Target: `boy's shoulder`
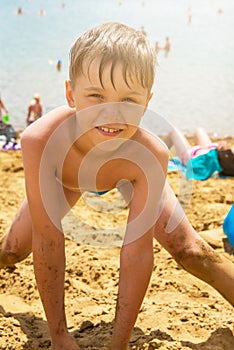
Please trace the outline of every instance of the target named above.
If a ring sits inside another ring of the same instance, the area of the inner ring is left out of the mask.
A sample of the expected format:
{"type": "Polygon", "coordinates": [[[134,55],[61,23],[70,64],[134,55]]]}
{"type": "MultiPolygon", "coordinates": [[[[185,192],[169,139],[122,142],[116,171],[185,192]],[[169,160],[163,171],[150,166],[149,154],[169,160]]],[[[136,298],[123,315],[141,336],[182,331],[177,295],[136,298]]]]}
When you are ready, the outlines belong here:
{"type": "Polygon", "coordinates": [[[66,106],[62,106],[54,109],[49,112],[38,119],[33,123],[28,126],[23,132],[21,136],[21,142],[30,145],[38,145],[39,147],[47,144],[50,139],[52,143],[56,143],[56,149],[60,145],[62,140],[70,134],[72,129],[74,129],[73,121],[75,114],[75,110],[72,109],[66,106]]]}
{"type": "Polygon", "coordinates": [[[72,122],[72,118],[75,114],[74,110],[66,106],[61,106],[52,110],[44,115],[29,126],[23,131],[22,136],[23,139],[27,138],[40,140],[47,139],[53,134],[62,134],[66,135],[66,130],[73,127],[72,122]],[[69,121],[67,123],[64,121],[69,121]]]}
{"type": "Polygon", "coordinates": [[[148,148],[151,152],[155,153],[162,152],[168,154],[168,148],[161,138],[157,135],[150,131],[145,129],[146,128],[138,128],[138,132],[136,134],[135,140],[143,145],[148,148]]]}

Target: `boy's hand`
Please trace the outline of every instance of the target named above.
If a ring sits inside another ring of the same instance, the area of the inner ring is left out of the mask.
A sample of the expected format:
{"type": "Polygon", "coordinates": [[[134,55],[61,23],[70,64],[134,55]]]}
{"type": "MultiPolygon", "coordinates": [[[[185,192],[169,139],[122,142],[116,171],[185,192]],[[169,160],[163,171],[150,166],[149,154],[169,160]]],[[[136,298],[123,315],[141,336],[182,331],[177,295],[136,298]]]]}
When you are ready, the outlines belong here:
{"type": "Polygon", "coordinates": [[[81,350],[73,336],[71,334],[67,333],[62,336],[58,337],[53,341],[52,340],[52,345],[51,350],[81,350]]]}

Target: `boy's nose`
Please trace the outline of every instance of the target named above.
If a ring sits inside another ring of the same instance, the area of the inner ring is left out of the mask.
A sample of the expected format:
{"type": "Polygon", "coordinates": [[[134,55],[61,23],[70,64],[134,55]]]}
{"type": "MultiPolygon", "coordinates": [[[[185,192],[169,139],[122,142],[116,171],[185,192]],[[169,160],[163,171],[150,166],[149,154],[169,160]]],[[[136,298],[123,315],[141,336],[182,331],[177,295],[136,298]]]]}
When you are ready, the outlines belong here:
{"type": "Polygon", "coordinates": [[[144,113],[144,109],[143,106],[138,105],[134,104],[120,103],[109,103],[101,105],[101,107],[100,112],[97,119],[102,124],[111,124],[115,123],[122,124],[127,124],[136,126],[139,125],[141,118],[144,113]]]}
{"type": "Polygon", "coordinates": [[[122,103],[116,102],[118,103],[113,103],[99,104],[83,110],[77,113],[77,118],[81,131],[85,132],[93,128],[101,125],[110,124],[126,124],[135,126],[139,125],[141,118],[144,112],[143,106],[131,104],[122,103]]]}
{"type": "Polygon", "coordinates": [[[97,119],[98,123],[105,124],[122,123],[126,123],[126,121],[124,117],[123,112],[121,109],[119,104],[117,103],[109,103],[111,104],[102,105],[102,107],[99,114],[97,119]]]}

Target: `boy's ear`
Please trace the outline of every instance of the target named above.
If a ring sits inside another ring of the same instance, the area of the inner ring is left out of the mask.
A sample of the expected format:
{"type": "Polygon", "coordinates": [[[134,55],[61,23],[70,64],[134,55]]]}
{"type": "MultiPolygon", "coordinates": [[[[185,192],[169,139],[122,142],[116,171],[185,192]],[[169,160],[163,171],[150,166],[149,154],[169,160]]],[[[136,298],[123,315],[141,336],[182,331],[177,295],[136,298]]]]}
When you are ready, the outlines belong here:
{"type": "Polygon", "coordinates": [[[73,95],[73,91],[72,90],[70,81],[66,81],[65,83],[66,91],[66,97],[69,107],[74,108],[75,106],[73,95]]]}
{"type": "Polygon", "coordinates": [[[144,113],[145,113],[148,107],[148,105],[153,95],[153,92],[151,92],[147,98],[144,109],[144,113]]]}
{"type": "Polygon", "coordinates": [[[149,103],[153,95],[153,92],[151,92],[148,97],[145,105],[145,109],[147,109],[149,103]]]}

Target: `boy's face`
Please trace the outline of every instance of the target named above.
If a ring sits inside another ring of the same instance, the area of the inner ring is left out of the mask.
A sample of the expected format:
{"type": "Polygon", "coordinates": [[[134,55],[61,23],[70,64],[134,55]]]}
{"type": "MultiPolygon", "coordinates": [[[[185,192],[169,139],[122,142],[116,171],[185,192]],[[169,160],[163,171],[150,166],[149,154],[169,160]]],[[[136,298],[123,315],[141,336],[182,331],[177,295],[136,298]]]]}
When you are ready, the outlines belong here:
{"type": "Polygon", "coordinates": [[[99,69],[100,61],[96,58],[89,67],[84,65],[83,74],[79,75],[74,83],[73,89],[68,81],[66,83],[66,95],[69,106],[73,108],[75,107],[77,112],[81,111],[88,108],[94,115],[93,111],[99,111],[95,114],[104,115],[100,111],[105,109],[105,118],[100,118],[99,123],[97,116],[92,128],[87,126],[87,131],[95,144],[108,140],[117,138],[130,139],[136,131],[137,125],[130,122],[126,122],[126,118],[123,118],[118,114],[116,106],[122,105],[133,110],[144,111],[147,107],[148,103],[152,96],[149,92],[147,88],[142,87],[136,78],[128,79],[129,87],[126,83],[122,75],[122,63],[117,63],[113,72],[113,83],[111,80],[111,63],[106,65],[103,71],[102,78],[102,85],[99,76],[99,69]],[[118,105],[117,102],[123,102],[118,105]],[[90,109],[91,106],[95,108],[90,109]]]}

